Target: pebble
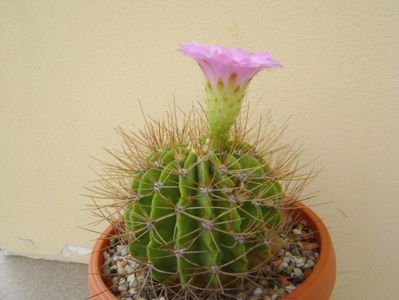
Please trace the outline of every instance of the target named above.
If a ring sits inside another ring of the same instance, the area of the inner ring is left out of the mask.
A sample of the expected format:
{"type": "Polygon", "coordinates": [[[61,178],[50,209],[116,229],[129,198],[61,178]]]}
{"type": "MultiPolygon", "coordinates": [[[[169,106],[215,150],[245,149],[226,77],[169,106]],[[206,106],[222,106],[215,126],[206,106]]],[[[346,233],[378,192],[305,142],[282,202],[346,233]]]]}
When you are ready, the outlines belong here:
{"type": "Polygon", "coordinates": [[[264,290],[262,288],[258,287],[254,290],[253,294],[256,296],[260,296],[259,295],[263,294],[264,290]]]}
{"type": "Polygon", "coordinates": [[[286,287],[285,285],[285,290],[289,293],[291,293],[294,289],[295,291],[296,286],[294,285],[287,285],[286,287]]]}
{"type": "Polygon", "coordinates": [[[293,272],[294,268],[292,266],[288,266],[284,271],[286,273],[291,274],[293,272]]]}
{"type": "Polygon", "coordinates": [[[135,268],[128,264],[128,265],[125,266],[126,273],[130,274],[134,272],[135,268]]]}
{"type": "Polygon", "coordinates": [[[133,295],[137,294],[137,293],[136,289],[132,288],[130,288],[129,291],[129,295],[133,295]]]}
{"type": "Polygon", "coordinates": [[[295,262],[296,267],[301,268],[299,267],[303,267],[305,263],[304,264],[304,259],[302,258],[297,258],[295,262]]]}
{"type": "Polygon", "coordinates": [[[303,278],[304,275],[301,269],[297,268],[294,268],[293,273],[295,275],[291,277],[303,278]]]}
{"type": "Polygon", "coordinates": [[[120,257],[117,255],[116,254],[113,258],[113,262],[114,261],[116,262],[120,260],[120,257]]]}
{"type": "Polygon", "coordinates": [[[122,261],[118,261],[117,264],[117,273],[121,275],[125,275],[127,274],[125,266],[127,266],[125,265],[127,264],[122,261]]]}
{"type": "Polygon", "coordinates": [[[294,234],[297,235],[301,235],[302,234],[302,230],[295,228],[293,231],[294,234]]]}
{"type": "Polygon", "coordinates": [[[117,269],[118,269],[116,265],[112,265],[110,268],[110,273],[117,273],[117,269]]]}
{"type": "Polygon", "coordinates": [[[125,291],[129,290],[128,289],[128,286],[125,284],[119,284],[118,286],[118,290],[122,292],[125,291]]]}
{"type": "Polygon", "coordinates": [[[127,248],[125,247],[123,247],[120,252],[122,256],[127,256],[128,255],[127,248]]]}
{"type": "Polygon", "coordinates": [[[290,261],[291,263],[291,258],[289,256],[285,256],[283,259],[283,262],[287,264],[287,266],[290,261]]]}
{"type": "Polygon", "coordinates": [[[127,279],[126,279],[129,285],[129,286],[133,286],[133,282],[134,283],[136,278],[134,277],[136,277],[135,274],[129,274],[131,275],[127,276],[127,279]]]}
{"type": "Polygon", "coordinates": [[[306,264],[309,266],[307,267],[312,267],[316,264],[315,263],[312,259],[308,259],[306,262],[306,264]]]}
{"type": "Polygon", "coordinates": [[[276,293],[278,296],[282,296],[286,293],[285,292],[284,288],[281,288],[277,290],[276,293]]]}
{"type": "Polygon", "coordinates": [[[288,263],[284,262],[282,262],[279,267],[279,270],[282,270],[288,267],[288,263]]]}
{"type": "Polygon", "coordinates": [[[271,300],[276,300],[279,296],[279,295],[275,293],[271,296],[271,300]]]}

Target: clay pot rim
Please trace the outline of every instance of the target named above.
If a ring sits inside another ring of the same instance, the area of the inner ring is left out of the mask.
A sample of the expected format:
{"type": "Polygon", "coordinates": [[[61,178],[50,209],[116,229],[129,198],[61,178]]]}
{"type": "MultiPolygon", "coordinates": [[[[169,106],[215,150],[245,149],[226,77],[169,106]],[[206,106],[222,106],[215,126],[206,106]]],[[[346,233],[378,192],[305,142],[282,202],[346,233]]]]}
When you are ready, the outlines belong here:
{"type": "MultiPolygon", "coordinates": [[[[300,202],[295,202],[293,205],[293,212],[297,212],[310,223],[309,225],[313,227],[316,235],[316,239],[319,244],[320,253],[319,258],[314,268],[310,274],[302,284],[289,294],[282,298],[282,300],[297,299],[306,299],[304,296],[307,290],[315,286],[322,284],[322,272],[329,271],[329,266],[334,265],[333,274],[329,275],[333,279],[331,284],[333,287],[335,280],[335,256],[332,244],[332,242],[327,229],[320,217],[308,207],[300,202]]],[[[110,224],[96,241],[89,261],[88,280],[90,298],[94,298],[100,300],[119,300],[107,287],[104,282],[102,276],[103,254],[103,250],[108,242],[107,237],[111,236],[115,229],[115,224],[110,224]]]]}
{"type": "Polygon", "coordinates": [[[321,218],[312,210],[301,202],[294,202],[294,210],[301,214],[299,215],[308,221],[315,232],[316,238],[319,244],[319,258],[313,270],[303,283],[292,292],[281,299],[283,300],[296,299],[307,299],[307,291],[315,286],[322,286],[322,289],[326,290],[331,289],[328,293],[330,294],[335,283],[335,255],[332,241],[327,228],[321,218]],[[331,270],[331,274],[327,274],[327,276],[330,280],[330,287],[326,286],[323,286],[324,278],[322,277],[323,273],[331,270]]]}

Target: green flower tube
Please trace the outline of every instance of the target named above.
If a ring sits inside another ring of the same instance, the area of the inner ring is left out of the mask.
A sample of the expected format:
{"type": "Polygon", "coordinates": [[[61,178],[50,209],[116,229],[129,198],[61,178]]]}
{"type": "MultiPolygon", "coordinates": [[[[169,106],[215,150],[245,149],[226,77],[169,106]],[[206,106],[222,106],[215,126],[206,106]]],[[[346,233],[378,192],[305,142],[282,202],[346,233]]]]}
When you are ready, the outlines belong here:
{"type": "Polygon", "coordinates": [[[212,135],[212,142],[220,147],[224,146],[228,140],[230,130],[240,112],[244,96],[249,83],[254,76],[262,70],[280,67],[283,66],[277,61],[272,59],[269,53],[265,52],[259,53],[253,53],[239,48],[229,49],[216,45],[207,46],[194,42],[181,45],[180,50],[182,53],[195,59],[202,70],[207,80],[206,88],[207,100],[207,115],[212,135]]]}

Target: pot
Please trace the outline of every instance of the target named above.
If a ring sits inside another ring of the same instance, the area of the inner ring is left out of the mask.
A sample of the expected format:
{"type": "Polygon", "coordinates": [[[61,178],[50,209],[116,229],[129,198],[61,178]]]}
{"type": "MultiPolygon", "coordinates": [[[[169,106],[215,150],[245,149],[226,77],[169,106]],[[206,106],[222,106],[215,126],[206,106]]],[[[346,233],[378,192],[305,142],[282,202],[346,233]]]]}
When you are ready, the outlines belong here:
{"type": "MultiPolygon", "coordinates": [[[[311,273],[302,284],[291,293],[285,296],[282,300],[329,300],[334,286],[336,275],[336,265],[335,254],[332,242],[330,236],[326,227],[322,221],[311,209],[299,202],[294,203],[294,211],[302,218],[306,220],[315,233],[318,242],[320,246],[320,254],[319,259],[311,273]]],[[[110,224],[97,240],[94,246],[89,263],[88,277],[89,297],[94,300],[117,300],[118,298],[109,291],[102,278],[102,267],[104,262],[103,251],[108,247],[109,243],[107,238],[115,234],[116,225],[110,224]]]]}

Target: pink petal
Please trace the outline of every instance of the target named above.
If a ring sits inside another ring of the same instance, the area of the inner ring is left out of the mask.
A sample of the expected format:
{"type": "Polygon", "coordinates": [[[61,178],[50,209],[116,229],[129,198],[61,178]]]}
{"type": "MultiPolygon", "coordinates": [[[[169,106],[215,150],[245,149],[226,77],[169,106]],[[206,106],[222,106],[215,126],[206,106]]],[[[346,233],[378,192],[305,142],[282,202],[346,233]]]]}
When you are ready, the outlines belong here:
{"type": "Polygon", "coordinates": [[[268,52],[254,53],[248,51],[240,48],[228,49],[218,45],[213,45],[207,46],[194,41],[189,43],[182,44],[179,49],[184,54],[193,58],[197,61],[209,82],[216,84],[218,80],[222,80],[222,82],[226,84],[233,74],[237,74],[237,83],[240,85],[246,85],[250,79],[263,69],[269,69],[283,66],[277,61],[271,58],[271,56],[268,52]]]}

